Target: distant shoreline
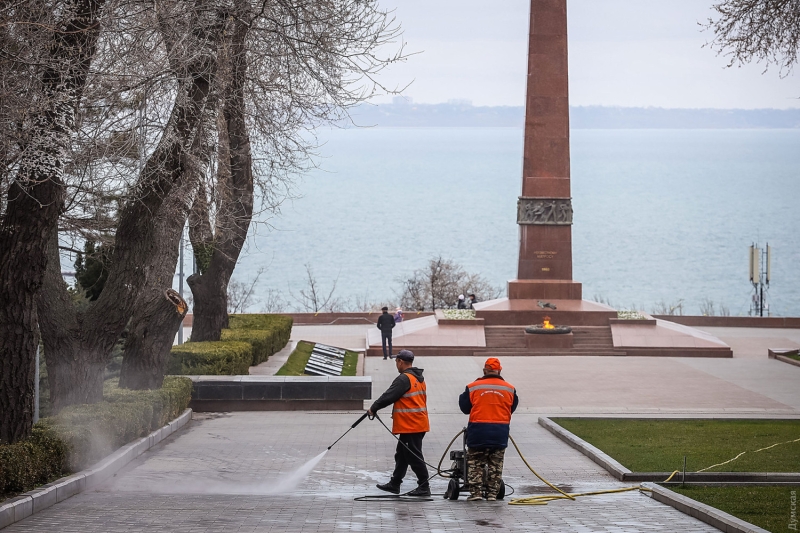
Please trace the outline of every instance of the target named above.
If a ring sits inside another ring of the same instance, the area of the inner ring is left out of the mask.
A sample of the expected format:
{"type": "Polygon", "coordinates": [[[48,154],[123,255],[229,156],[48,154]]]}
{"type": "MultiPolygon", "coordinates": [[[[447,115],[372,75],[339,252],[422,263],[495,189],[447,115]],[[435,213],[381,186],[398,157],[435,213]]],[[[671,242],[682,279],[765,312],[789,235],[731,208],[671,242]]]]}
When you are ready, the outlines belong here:
{"type": "MultiPolygon", "coordinates": [[[[795,129],[800,128],[800,109],[680,109],[591,106],[570,107],[570,129],[795,129]]],[[[357,126],[402,127],[523,127],[525,110],[523,106],[473,106],[467,103],[421,104],[403,102],[377,105],[361,105],[351,111],[351,117],[357,126]]]]}

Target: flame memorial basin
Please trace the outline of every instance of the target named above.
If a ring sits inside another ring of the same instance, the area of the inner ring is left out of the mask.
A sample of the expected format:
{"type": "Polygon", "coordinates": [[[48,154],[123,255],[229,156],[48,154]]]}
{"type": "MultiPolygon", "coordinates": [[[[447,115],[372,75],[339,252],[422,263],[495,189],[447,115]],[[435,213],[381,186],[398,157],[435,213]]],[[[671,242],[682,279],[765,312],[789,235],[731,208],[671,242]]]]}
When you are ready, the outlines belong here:
{"type": "Polygon", "coordinates": [[[529,326],[525,328],[525,333],[526,347],[535,350],[562,349],[569,349],[573,347],[573,335],[571,327],[567,326],[551,326],[547,320],[545,324],[529,326]]]}

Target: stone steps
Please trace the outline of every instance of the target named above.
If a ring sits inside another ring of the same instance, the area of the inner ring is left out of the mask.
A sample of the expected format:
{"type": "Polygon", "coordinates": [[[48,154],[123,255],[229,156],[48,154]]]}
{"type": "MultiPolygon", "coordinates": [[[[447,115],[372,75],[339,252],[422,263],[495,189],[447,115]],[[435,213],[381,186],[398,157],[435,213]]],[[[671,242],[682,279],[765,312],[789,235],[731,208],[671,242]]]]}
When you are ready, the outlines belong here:
{"type": "Polygon", "coordinates": [[[574,355],[597,356],[623,356],[627,355],[626,351],[614,348],[611,330],[610,326],[583,326],[573,327],[573,347],[561,349],[531,349],[526,346],[524,327],[520,326],[487,326],[484,330],[486,342],[486,349],[473,351],[475,356],[487,356],[544,355],[574,355]]]}
{"type": "Polygon", "coordinates": [[[576,349],[546,350],[534,350],[533,349],[508,349],[504,350],[500,349],[480,350],[473,352],[473,356],[480,357],[496,357],[519,356],[626,356],[627,352],[620,350],[582,350],[576,349]]]}

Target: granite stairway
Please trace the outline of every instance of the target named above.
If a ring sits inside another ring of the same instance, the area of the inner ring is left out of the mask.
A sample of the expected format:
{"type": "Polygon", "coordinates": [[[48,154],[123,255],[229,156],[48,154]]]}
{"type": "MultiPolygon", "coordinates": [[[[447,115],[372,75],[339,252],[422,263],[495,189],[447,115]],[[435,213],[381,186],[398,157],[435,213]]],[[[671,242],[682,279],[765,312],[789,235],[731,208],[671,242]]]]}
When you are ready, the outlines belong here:
{"type": "Polygon", "coordinates": [[[627,355],[625,350],[617,349],[613,347],[611,328],[607,326],[578,326],[572,328],[573,336],[573,347],[561,349],[532,349],[526,347],[524,327],[520,326],[486,326],[484,330],[486,343],[486,348],[474,351],[473,355],[483,357],[522,356],[526,355],[547,356],[623,356],[627,355]]]}

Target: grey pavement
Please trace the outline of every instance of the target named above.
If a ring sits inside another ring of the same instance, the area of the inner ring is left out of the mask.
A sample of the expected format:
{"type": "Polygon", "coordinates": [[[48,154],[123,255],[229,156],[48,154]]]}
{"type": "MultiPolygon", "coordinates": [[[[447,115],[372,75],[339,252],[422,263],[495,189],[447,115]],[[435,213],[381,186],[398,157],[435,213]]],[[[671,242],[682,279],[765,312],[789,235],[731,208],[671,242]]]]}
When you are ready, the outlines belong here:
{"type": "MultiPolygon", "coordinates": [[[[435,496],[433,501],[354,501],[353,497],[379,493],[373,484],[387,480],[396,441],[375,421],[363,423],[322,458],[311,474],[294,489],[288,481],[299,467],[319,454],[345,430],[360,413],[287,413],[271,412],[197,416],[188,428],[138,459],[105,485],[67,500],[6,529],[10,532],[54,531],[89,533],[128,531],[214,532],[219,531],[476,531],[717,531],[636,491],[555,502],[542,506],[510,506],[503,502],[451,502],[435,496]]],[[[523,450],[541,474],[567,491],[589,491],[629,486],[616,481],[582,455],[560,442],[537,424],[535,415],[515,415],[512,432],[523,450]]],[[[447,443],[466,421],[464,415],[433,414],[432,430],[423,443],[429,462],[436,464],[447,443]]],[[[526,469],[513,450],[508,451],[504,478],[520,496],[546,492],[541,483],[526,469]]],[[[432,484],[434,492],[444,492],[445,483],[439,479],[432,484]]]]}
{"type": "MultiPolygon", "coordinates": [[[[470,531],[718,531],[637,491],[552,502],[545,506],[509,506],[504,502],[426,501],[388,500],[361,502],[352,498],[379,493],[374,484],[388,480],[396,441],[377,421],[365,421],[324,456],[318,457],[362,412],[244,412],[240,413],[198,414],[188,427],[142,455],[104,485],[64,501],[4,530],[10,532],[58,531],[79,533],[130,531],[216,532],[221,531],[470,531]],[[311,463],[309,476],[297,472],[311,463]]],[[[629,416],[713,416],[800,417],[800,368],[766,358],[766,349],[778,340],[800,340],[796,330],[773,330],[769,336],[739,330],[726,335],[748,340],[734,349],[734,359],[574,357],[509,357],[502,359],[504,376],[517,387],[522,402],[512,421],[512,433],[531,464],[547,479],[567,490],[578,492],[625,487],[595,464],[536,424],[538,415],[575,414],[629,416]]],[[[467,421],[457,408],[456,399],[466,384],[480,375],[483,360],[471,357],[418,357],[427,377],[432,430],[423,441],[428,462],[436,464],[449,441],[467,421]]],[[[504,478],[518,496],[547,493],[547,489],[529,472],[513,449],[508,450],[504,478]]],[[[324,342],[353,341],[365,326],[300,326],[291,338],[324,342]]],[[[368,357],[364,372],[374,378],[373,396],[377,397],[396,375],[394,362],[368,357]]],[[[446,483],[439,478],[432,483],[433,492],[443,493],[446,483]]],[[[388,412],[381,415],[389,425],[388,412]]]]}
{"type": "Polygon", "coordinates": [[[256,366],[250,367],[249,372],[250,375],[275,375],[280,368],[284,365],[293,351],[297,344],[297,341],[291,339],[284,348],[278,352],[270,356],[268,360],[256,366]]]}

